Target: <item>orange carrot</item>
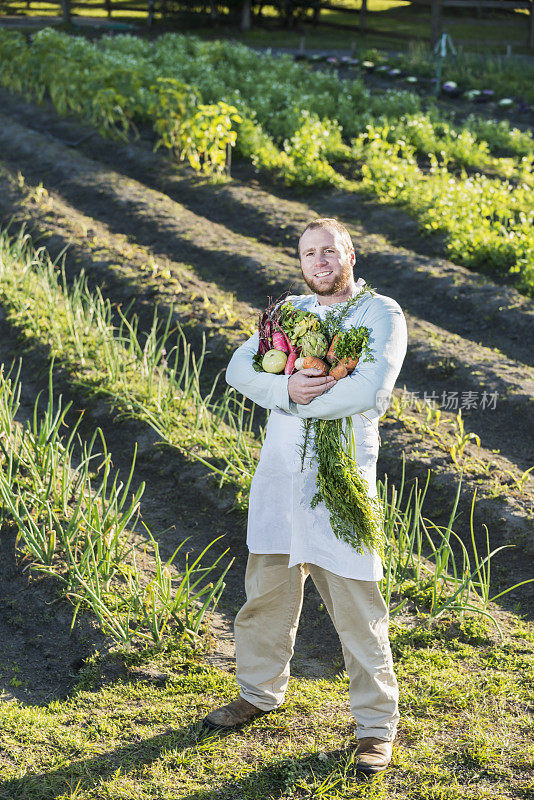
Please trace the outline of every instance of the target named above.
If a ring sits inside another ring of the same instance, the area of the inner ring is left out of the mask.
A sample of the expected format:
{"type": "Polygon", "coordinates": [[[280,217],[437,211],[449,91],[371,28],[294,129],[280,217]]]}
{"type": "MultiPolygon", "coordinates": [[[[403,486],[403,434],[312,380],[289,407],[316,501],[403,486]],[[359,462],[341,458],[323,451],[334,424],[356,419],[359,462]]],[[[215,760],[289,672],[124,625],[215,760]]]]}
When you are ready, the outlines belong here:
{"type": "Polygon", "coordinates": [[[318,357],[310,356],[304,358],[303,365],[303,369],[316,369],[321,371],[321,376],[326,376],[328,373],[328,365],[318,357]]]}
{"type": "Polygon", "coordinates": [[[336,360],[335,349],[336,342],[339,337],[339,334],[336,334],[332,340],[326,356],[327,361],[331,364],[336,360]]]}
{"type": "Polygon", "coordinates": [[[347,370],[348,374],[351,374],[357,366],[359,359],[357,356],[352,358],[348,358],[340,359],[336,366],[343,365],[347,370]]]}
{"type": "Polygon", "coordinates": [[[337,380],[339,380],[347,376],[348,372],[344,364],[340,363],[335,366],[331,368],[329,374],[337,380]]]}

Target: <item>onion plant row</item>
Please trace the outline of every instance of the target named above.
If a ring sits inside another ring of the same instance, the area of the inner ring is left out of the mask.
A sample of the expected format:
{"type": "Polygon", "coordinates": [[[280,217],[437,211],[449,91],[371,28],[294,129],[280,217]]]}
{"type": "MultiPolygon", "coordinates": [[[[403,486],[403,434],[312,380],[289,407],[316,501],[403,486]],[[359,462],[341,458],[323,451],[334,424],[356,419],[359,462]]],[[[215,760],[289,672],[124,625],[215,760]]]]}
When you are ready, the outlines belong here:
{"type": "Polygon", "coordinates": [[[74,113],[96,125],[104,133],[126,137],[140,125],[151,125],[157,135],[156,146],[164,146],[205,172],[223,172],[228,147],[233,145],[258,168],[274,171],[288,183],[304,186],[333,186],[348,191],[368,191],[385,202],[401,204],[417,217],[424,232],[444,232],[450,257],[467,266],[510,277],[522,291],[534,292],[534,216],[533,183],[534,141],[531,135],[509,127],[508,123],[470,118],[456,125],[432,106],[424,110],[420,96],[403,90],[371,95],[359,79],[343,80],[328,72],[314,72],[287,57],[263,55],[232,42],[203,42],[193,37],[167,34],[150,43],[128,35],[104,38],[92,43],[51,30],[38,32],[29,45],[19,33],[0,31],[0,82],[39,101],[47,94],[61,114],[74,113]]]}
{"type": "MultiPolygon", "coordinates": [[[[62,274],[42,251],[34,252],[24,235],[12,241],[4,234],[0,236],[0,298],[8,317],[29,338],[47,344],[51,356],[61,361],[77,386],[105,396],[120,413],[148,422],[168,445],[179,449],[185,457],[199,460],[220,485],[226,483],[234,487],[239,505],[244,508],[262,437],[254,437],[250,409],[229,390],[216,400],[214,386],[204,394],[199,386],[203,355],[194,356],[181,329],[171,330],[170,316],[160,324],[156,315],[149,333],[141,334],[136,320],[118,309],[115,321],[111,305],[100,292],[90,293],[82,276],[69,288],[62,274]],[[177,336],[177,344],[170,343],[177,336]]],[[[380,486],[388,542],[383,589],[393,616],[401,610],[410,597],[427,619],[470,610],[491,616],[488,607],[492,599],[490,591],[490,567],[492,558],[501,548],[491,552],[488,540],[484,556],[477,551],[472,518],[470,536],[475,560],[453,528],[460,494],[460,485],[448,526],[440,527],[426,519],[422,510],[426,489],[412,488],[406,500],[403,496],[404,480],[399,491],[386,482],[380,486]]],[[[133,505],[125,513],[133,514],[133,505]]]]}
{"type": "Polygon", "coordinates": [[[77,435],[80,420],[69,428],[65,419],[71,405],[54,400],[51,372],[47,405],[41,412],[40,395],[36,398],[32,414],[25,424],[16,423],[21,387],[18,374],[5,374],[3,366],[0,375],[0,517],[2,525],[15,525],[17,547],[34,570],[53,576],[60,584],[62,591],[75,606],[73,625],[79,609],[90,609],[98,619],[104,631],[127,646],[135,639],[159,642],[167,630],[179,631],[191,641],[196,639],[208,609],[216,603],[224,587],[224,576],[228,567],[211,582],[208,577],[222,559],[220,555],[209,568],[200,564],[213,542],[196,558],[190,561],[186,554],[184,568],[178,572],[172,565],[186,542],[180,544],[169,560],[162,561],[157,542],[145,525],[147,544],[143,549],[151,555],[154,577],[148,578],[138,569],[132,532],[139,522],[143,484],[134,492],[130,491],[135,459],[125,482],[120,482],[118,472],[112,478],[112,461],[102,431],[98,428],[89,442],[84,442],[77,435]]]}
{"type": "Polygon", "coordinates": [[[218,377],[207,392],[201,391],[200,376],[205,354],[205,346],[195,355],[180,325],[172,325],[172,308],[165,319],[159,319],[156,309],[149,331],[140,331],[137,317],[112,306],[99,290],[91,292],[83,273],[68,287],[64,271],[52,262],[44,250],[34,250],[27,236],[21,233],[15,240],[0,231],[0,299],[11,321],[20,328],[22,336],[46,345],[52,359],[57,358],[67,369],[74,383],[88,395],[106,397],[119,416],[132,417],[145,421],[157,431],[163,441],[179,448],[184,456],[204,463],[221,483],[236,487],[238,504],[242,502],[251,480],[259,445],[252,435],[254,420],[245,403],[229,388],[217,394],[218,377]]]}

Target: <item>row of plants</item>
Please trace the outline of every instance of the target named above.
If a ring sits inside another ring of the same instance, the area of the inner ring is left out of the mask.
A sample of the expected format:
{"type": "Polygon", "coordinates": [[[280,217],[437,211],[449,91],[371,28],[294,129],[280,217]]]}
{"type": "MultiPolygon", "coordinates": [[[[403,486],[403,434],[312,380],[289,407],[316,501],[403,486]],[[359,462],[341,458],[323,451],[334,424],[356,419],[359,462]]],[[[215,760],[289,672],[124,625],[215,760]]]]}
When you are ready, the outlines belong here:
{"type": "MultiPolygon", "coordinates": [[[[469,95],[469,91],[487,92],[486,99],[513,100],[512,104],[505,103],[502,107],[516,106],[521,111],[525,103],[534,105],[534,69],[530,60],[524,57],[514,57],[468,52],[460,50],[455,54],[450,54],[444,62],[443,75],[445,80],[453,82],[467,93],[466,99],[476,100],[476,95],[469,95]]],[[[365,52],[365,59],[373,62],[377,65],[400,69],[420,77],[433,78],[436,73],[436,57],[429,46],[422,42],[412,43],[407,53],[388,54],[375,50],[365,52]]]]}
{"type": "MultiPolygon", "coordinates": [[[[477,103],[495,103],[499,110],[512,110],[524,112],[529,110],[528,101],[534,102],[532,83],[533,73],[527,60],[525,70],[518,66],[518,62],[503,58],[460,53],[446,59],[444,69],[447,79],[440,84],[439,91],[446,97],[477,103]],[[482,66],[487,64],[490,69],[487,74],[482,66]],[[506,61],[510,66],[506,70],[506,61]]],[[[373,49],[364,51],[361,57],[349,56],[336,56],[326,53],[294,54],[295,61],[306,61],[312,65],[326,65],[330,68],[344,71],[357,69],[363,74],[376,75],[388,81],[395,81],[413,90],[435,94],[437,82],[436,56],[427,48],[412,47],[409,52],[394,54],[373,49]]]]}
{"type": "Polygon", "coordinates": [[[83,272],[68,286],[63,270],[52,262],[44,250],[35,251],[27,235],[21,234],[14,239],[0,232],[0,300],[11,322],[19,327],[21,338],[45,344],[52,359],[58,359],[67,369],[75,386],[89,397],[104,397],[119,416],[137,418],[151,425],[165,442],[179,448],[184,456],[202,462],[219,476],[220,485],[233,486],[238,493],[236,501],[239,507],[249,487],[261,440],[253,437],[254,420],[245,402],[239,399],[231,387],[218,393],[218,376],[207,391],[201,390],[201,372],[205,354],[205,346],[195,355],[182,328],[172,322],[173,310],[163,320],[155,313],[149,330],[140,330],[137,317],[112,304],[99,290],[90,291],[83,272]]]}
{"type": "Polygon", "coordinates": [[[446,249],[452,259],[478,271],[506,275],[514,279],[518,288],[530,295],[534,295],[534,196],[531,183],[518,184],[478,174],[454,176],[440,157],[430,154],[430,170],[426,170],[419,165],[415,149],[404,141],[389,142],[387,129],[370,127],[354,144],[355,151],[364,154],[360,169],[361,175],[361,188],[380,197],[383,202],[400,204],[416,215],[423,230],[429,233],[446,233],[446,249]]]}
{"type": "Polygon", "coordinates": [[[511,128],[506,123],[478,122],[473,116],[459,127],[442,118],[436,109],[422,110],[421,99],[413,93],[389,91],[381,95],[371,95],[359,80],[341,81],[334,75],[318,72],[311,75],[306,68],[283,57],[261,56],[246,47],[226,42],[202,42],[192,37],[168,34],[151,43],[131,36],[104,37],[95,44],[46,29],[35,35],[30,46],[20,34],[0,31],[0,79],[5,86],[41,100],[47,92],[60,113],[75,113],[93,123],[104,133],[125,136],[147,123],[156,131],[156,147],[164,146],[205,172],[223,173],[232,144],[258,168],[273,171],[288,183],[306,186],[329,185],[348,191],[368,191],[385,202],[401,204],[418,218],[423,231],[445,233],[448,253],[457,261],[472,268],[509,276],[526,293],[534,292],[532,223],[534,211],[531,188],[534,142],[531,136],[511,128]]]}
{"type": "Polygon", "coordinates": [[[418,416],[408,413],[407,408],[412,404],[405,394],[394,394],[386,415],[401,423],[406,430],[420,435],[423,440],[429,439],[451,459],[452,464],[462,472],[487,476],[492,478],[491,496],[509,495],[511,490],[523,495],[527,483],[531,480],[532,466],[521,472],[503,469],[493,460],[484,459],[469,453],[466,448],[473,441],[479,448],[481,444],[480,437],[472,431],[466,430],[461,408],[452,419],[443,419],[441,410],[428,401],[418,400],[413,404],[418,416]],[[504,476],[506,483],[500,483],[504,476]]]}
{"type": "Polygon", "coordinates": [[[66,420],[71,404],[63,405],[61,397],[54,399],[51,369],[47,402],[43,409],[40,395],[36,398],[32,415],[22,424],[16,421],[21,395],[20,364],[18,372],[0,370],[0,521],[5,531],[15,527],[17,548],[32,569],[53,577],[62,592],[74,605],[73,625],[80,608],[89,610],[99,619],[102,630],[127,647],[136,639],[158,643],[168,631],[184,635],[191,644],[196,640],[207,611],[216,604],[224,587],[224,578],[229,566],[212,582],[208,577],[220,561],[220,555],[209,568],[200,565],[212,543],[192,562],[185,554],[185,567],[178,573],[174,563],[185,542],[180,544],[169,560],[163,561],[155,538],[143,522],[147,543],[143,549],[154,565],[154,576],[150,579],[138,568],[133,531],[140,525],[140,501],[145,488],[143,483],[134,493],[130,491],[136,457],[124,484],[116,471],[112,476],[112,459],[101,430],[97,429],[89,442],[83,441],[77,434],[81,417],[70,427],[66,420]]]}
{"type": "MultiPolygon", "coordinates": [[[[99,292],[91,295],[82,276],[71,288],[42,250],[36,253],[23,235],[12,241],[4,233],[0,237],[0,299],[9,321],[20,329],[21,335],[48,347],[49,355],[64,364],[75,386],[90,394],[106,397],[119,413],[150,423],[168,445],[179,449],[185,457],[200,460],[219,484],[231,484],[237,492],[239,505],[245,509],[250,481],[256,465],[261,437],[254,438],[251,414],[229,389],[220,400],[214,400],[214,389],[202,396],[199,381],[200,360],[196,362],[182,332],[178,330],[179,345],[172,346],[169,321],[161,325],[155,315],[151,330],[142,335],[135,320],[118,310],[118,322],[114,321],[112,308],[99,292]]],[[[481,555],[477,552],[472,515],[470,533],[474,562],[453,526],[460,495],[460,484],[447,526],[440,527],[425,519],[422,510],[426,488],[412,487],[406,500],[404,496],[404,481],[398,491],[386,483],[380,485],[380,497],[384,512],[387,548],[383,591],[394,617],[409,599],[417,601],[430,620],[447,613],[470,610],[490,616],[489,603],[515,586],[491,598],[490,563],[497,550],[481,555]]]]}
{"type": "Polygon", "coordinates": [[[443,118],[434,106],[423,112],[406,113],[397,119],[388,121],[380,119],[366,127],[367,138],[377,131],[391,145],[402,141],[413,148],[419,159],[427,159],[425,166],[432,166],[431,157],[439,158],[441,165],[457,176],[462,174],[462,170],[477,171],[505,179],[513,180],[515,184],[534,185],[534,139],[518,130],[511,131],[504,122],[497,126],[473,115],[469,115],[466,126],[459,126],[443,118]],[[491,150],[501,150],[501,155],[497,158],[491,150]],[[502,156],[502,150],[510,152],[508,156],[502,156]]]}

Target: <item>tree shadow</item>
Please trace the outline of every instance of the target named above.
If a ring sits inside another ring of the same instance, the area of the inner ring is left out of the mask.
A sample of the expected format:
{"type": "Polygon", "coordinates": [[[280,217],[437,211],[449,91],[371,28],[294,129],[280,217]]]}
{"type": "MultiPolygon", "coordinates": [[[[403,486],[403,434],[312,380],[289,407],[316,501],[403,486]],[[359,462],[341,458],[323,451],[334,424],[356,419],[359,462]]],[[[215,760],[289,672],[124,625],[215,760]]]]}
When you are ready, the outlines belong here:
{"type": "Polygon", "coordinates": [[[119,769],[125,775],[151,764],[169,750],[178,753],[189,747],[204,744],[219,737],[196,721],[175,731],[171,730],[145,740],[133,742],[117,749],[91,758],[70,761],[67,765],[48,771],[28,773],[22,777],[5,780],[0,783],[0,800],[22,797],[30,797],[34,800],[51,800],[77,788],[78,792],[89,791],[112,776],[119,769]]]}
{"type": "MultiPolygon", "coordinates": [[[[19,797],[30,797],[34,800],[53,800],[76,788],[76,792],[82,793],[90,791],[110,778],[119,770],[123,776],[135,773],[168,754],[175,756],[189,748],[201,747],[200,757],[209,745],[229,736],[239,734],[240,730],[216,731],[209,729],[200,722],[195,722],[176,730],[170,730],[140,742],[135,742],[91,758],[71,761],[66,765],[47,771],[29,773],[20,778],[7,779],[0,783],[0,800],[12,800],[19,797]]],[[[318,784],[331,776],[332,786],[337,785],[342,776],[364,783],[370,780],[354,774],[351,768],[353,758],[348,750],[336,750],[324,754],[312,753],[278,760],[239,779],[217,782],[215,787],[182,794],[178,786],[176,796],[184,800],[206,800],[215,796],[220,800],[235,800],[242,797],[265,800],[285,797],[300,780],[312,781],[318,784]]]]}

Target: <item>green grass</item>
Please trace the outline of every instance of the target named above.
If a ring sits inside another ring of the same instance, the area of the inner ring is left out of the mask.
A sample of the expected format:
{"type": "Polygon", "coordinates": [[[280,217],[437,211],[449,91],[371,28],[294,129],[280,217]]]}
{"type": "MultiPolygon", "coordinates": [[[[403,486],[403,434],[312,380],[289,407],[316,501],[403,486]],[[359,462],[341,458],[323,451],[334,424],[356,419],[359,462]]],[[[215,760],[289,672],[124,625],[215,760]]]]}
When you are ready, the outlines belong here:
{"type": "Polygon", "coordinates": [[[132,668],[151,665],[169,676],[164,688],[130,680],[100,687],[98,657],[86,669],[79,688],[70,699],[43,706],[5,704],[0,710],[0,762],[4,781],[0,785],[0,797],[16,800],[78,799],[141,800],[260,800],[321,797],[330,800],[352,797],[400,800],[528,799],[534,786],[533,722],[527,708],[534,686],[534,639],[532,627],[520,622],[511,623],[504,642],[495,646],[480,628],[442,623],[430,631],[418,632],[397,625],[391,629],[391,642],[400,686],[401,722],[391,769],[371,782],[356,780],[350,773],[350,755],[339,751],[350,743],[354,727],[348,708],[348,680],[344,672],[329,679],[291,679],[285,705],[279,711],[259,718],[245,729],[222,736],[201,730],[198,720],[213,707],[237,695],[232,676],[204,664],[201,652],[192,653],[170,640],[165,647],[113,656],[132,668]]]}
{"type": "MultiPolygon", "coordinates": [[[[50,21],[55,17],[60,24],[62,17],[61,7],[58,3],[38,2],[32,1],[29,8],[27,2],[8,2],[4,7],[7,15],[15,14],[28,19],[41,16],[49,17],[50,21]]],[[[146,6],[139,4],[139,10],[122,10],[120,0],[113,0],[112,20],[130,21],[133,26],[146,22],[147,14],[146,6]]],[[[76,8],[76,4],[72,5],[73,10],[72,19],[75,26],[77,17],[92,19],[96,22],[109,18],[107,10],[103,6],[103,2],[96,1],[93,8],[76,8]]]]}

